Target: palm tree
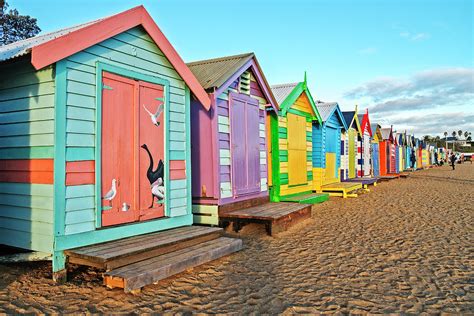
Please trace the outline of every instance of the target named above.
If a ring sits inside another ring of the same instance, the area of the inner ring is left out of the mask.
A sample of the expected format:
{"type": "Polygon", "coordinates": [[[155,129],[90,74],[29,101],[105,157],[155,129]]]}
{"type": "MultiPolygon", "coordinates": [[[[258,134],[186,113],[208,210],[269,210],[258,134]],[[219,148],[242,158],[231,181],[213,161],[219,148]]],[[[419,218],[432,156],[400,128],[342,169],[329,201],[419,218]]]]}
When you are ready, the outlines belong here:
{"type": "Polygon", "coordinates": [[[469,132],[467,131],[465,131],[464,134],[465,139],[467,139],[468,135],[469,137],[469,132]]]}
{"type": "Polygon", "coordinates": [[[453,131],[452,134],[453,137],[457,136],[456,135],[456,131],[453,131]]]}
{"type": "Polygon", "coordinates": [[[444,133],[445,138],[446,137],[448,136],[448,132],[446,130],[444,133]]]}
{"type": "Polygon", "coordinates": [[[462,130],[458,130],[458,134],[460,138],[461,137],[463,133],[462,130]]]}

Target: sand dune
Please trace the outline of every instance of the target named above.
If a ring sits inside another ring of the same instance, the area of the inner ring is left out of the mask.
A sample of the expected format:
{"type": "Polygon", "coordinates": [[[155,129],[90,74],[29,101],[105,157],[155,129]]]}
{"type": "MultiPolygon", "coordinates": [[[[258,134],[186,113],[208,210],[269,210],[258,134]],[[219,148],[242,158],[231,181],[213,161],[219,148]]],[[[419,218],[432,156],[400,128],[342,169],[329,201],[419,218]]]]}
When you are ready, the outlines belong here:
{"type": "Polygon", "coordinates": [[[76,268],[70,272],[70,281],[64,285],[55,285],[51,279],[51,266],[47,263],[0,265],[0,312],[12,313],[39,312],[49,313],[106,312],[165,312],[256,313],[286,314],[328,312],[378,313],[397,312],[415,313],[426,312],[474,313],[474,165],[458,165],[455,172],[446,167],[421,171],[412,174],[410,178],[383,183],[356,199],[334,199],[313,208],[313,218],[274,238],[266,236],[262,226],[247,225],[238,235],[244,240],[244,251],[186,272],[143,289],[141,294],[136,296],[105,288],[101,282],[100,272],[90,268],[76,268]]]}

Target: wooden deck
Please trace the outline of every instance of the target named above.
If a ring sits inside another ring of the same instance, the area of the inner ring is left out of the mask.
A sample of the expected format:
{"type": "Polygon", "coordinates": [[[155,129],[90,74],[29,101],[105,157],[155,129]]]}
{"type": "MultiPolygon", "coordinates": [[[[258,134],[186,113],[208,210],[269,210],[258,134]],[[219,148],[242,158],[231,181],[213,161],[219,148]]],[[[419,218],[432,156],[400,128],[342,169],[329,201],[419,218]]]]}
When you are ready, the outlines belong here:
{"type": "Polygon", "coordinates": [[[67,250],[65,253],[68,257],[68,262],[83,265],[91,266],[107,270],[112,269],[164,254],[191,246],[220,237],[224,230],[220,228],[197,226],[186,226],[165,231],[132,237],[100,244],[67,250]]]}
{"type": "Polygon", "coordinates": [[[142,287],[188,269],[232,253],[242,248],[242,240],[235,238],[222,237],[223,232],[222,228],[198,226],[186,226],[164,231],[142,235],[90,246],[73,249],[65,251],[69,263],[84,265],[105,269],[104,282],[108,287],[117,287],[122,288],[127,292],[138,290],[142,287]]]}
{"type": "Polygon", "coordinates": [[[331,196],[337,196],[345,198],[350,197],[357,197],[358,195],[358,191],[362,189],[362,184],[360,183],[348,182],[335,182],[337,183],[327,184],[322,186],[320,192],[324,193],[328,193],[331,196]]]}
{"type": "Polygon", "coordinates": [[[370,185],[376,186],[378,178],[362,177],[358,177],[360,178],[357,178],[347,179],[342,182],[349,182],[358,183],[362,184],[363,189],[367,191],[368,192],[371,190],[367,188],[370,185]]]}
{"type": "Polygon", "coordinates": [[[329,194],[323,193],[304,193],[300,194],[297,194],[289,196],[284,196],[280,198],[281,202],[289,202],[307,204],[312,204],[321,203],[327,201],[329,198],[329,194]]]}
{"type": "Polygon", "coordinates": [[[269,235],[273,235],[276,233],[287,230],[288,228],[296,223],[311,217],[311,205],[296,203],[280,202],[278,203],[267,203],[253,207],[231,211],[220,215],[220,219],[221,225],[225,227],[232,223],[235,231],[238,232],[246,223],[257,223],[264,224],[269,235]]]}
{"type": "Polygon", "coordinates": [[[379,177],[379,181],[383,182],[384,181],[389,181],[391,180],[400,178],[400,174],[387,174],[389,175],[381,176],[379,177]]]}
{"type": "Polygon", "coordinates": [[[151,284],[175,274],[185,271],[185,270],[225,256],[242,249],[242,240],[234,238],[220,237],[215,239],[189,247],[122,267],[105,273],[104,278],[105,285],[112,288],[116,287],[123,288],[125,292],[133,292],[140,289],[144,286],[151,284]]]}

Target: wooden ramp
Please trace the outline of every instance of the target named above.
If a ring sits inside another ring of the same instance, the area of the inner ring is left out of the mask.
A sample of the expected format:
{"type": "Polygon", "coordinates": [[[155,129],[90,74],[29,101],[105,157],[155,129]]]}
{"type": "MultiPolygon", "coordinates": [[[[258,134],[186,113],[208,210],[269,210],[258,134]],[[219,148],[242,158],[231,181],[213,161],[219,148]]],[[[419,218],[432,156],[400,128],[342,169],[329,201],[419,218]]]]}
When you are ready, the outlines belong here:
{"type": "Polygon", "coordinates": [[[276,233],[287,230],[291,226],[301,221],[311,217],[311,205],[307,204],[280,202],[278,203],[267,203],[250,208],[235,210],[225,213],[219,215],[220,219],[221,225],[225,227],[231,223],[233,224],[233,228],[237,233],[246,223],[257,223],[264,224],[269,235],[273,235],[276,233]]]}
{"type": "Polygon", "coordinates": [[[110,287],[121,287],[127,292],[137,289],[187,269],[218,258],[241,249],[242,245],[241,239],[222,237],[223,229],[221,228],[198,226],[186,226],[164,231],[142,235],[104,243],[69,250],[65,251],[69,263],[96,267],[107,271],[104,278],[104,283],[110,287]],[[158,263],[166,263],[166,268],[158,263]],[[128,278],[133,281],[128,282],[128,278]]]}
{"type": "Polygon", "coordinates": [[[321,186],[321,188],[320,192],[324,193],[328,193],[331,196],[337,196],[345,198],[350,197],[357,197],[358,195],[358,190],[359,192],[362,188],[362,184],[361,183],[349,182],[335,182],[337,183],[328,184],[321,186]]]}
{"type": "Polygon", "coordinates": [[[321,203],[327,201],[329,198],[329,194],[323,193],[304,193],[300,194],[297,194],[288,196],[284,196],[280,198],[281,202],[289,202],[307,204],[312,204],[321,203]]]}
{"type": "Polygon", "coordinates": [[[347,182],[358,183],[362,184],[363,189],[367,191],[368,192],[371,190],[367,188],[370,185],[376,186],[378,178],[365,177],[361,177],[359,178],[355,178],[343,180],[343,182],[347,182]]]}
{"type": "Polygon", "coordinates": [[[400,178],[408,178],[409,177],[409,173],[405,172],[402,172],[399,174],[400,178]]]}

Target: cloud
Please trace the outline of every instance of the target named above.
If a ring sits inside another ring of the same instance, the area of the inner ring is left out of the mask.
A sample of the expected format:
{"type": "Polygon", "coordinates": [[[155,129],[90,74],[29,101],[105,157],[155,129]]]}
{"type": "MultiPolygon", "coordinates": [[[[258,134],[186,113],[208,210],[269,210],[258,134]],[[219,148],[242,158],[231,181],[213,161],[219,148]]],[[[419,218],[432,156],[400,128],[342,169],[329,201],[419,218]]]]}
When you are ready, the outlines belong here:
{"type": "Polygon", "coordinates": [[[372,47],[369,47],[361,49],[357,52],[361,55],[372,55],[376,53],[377,53],[378,50],[376,48],[372,47]]]}
{"type": "Polygon", "coordinates": [[[417,132],[423,131],[427,133],[441,133],[446,129],[468,129],[474,132],[474,68],[458,67],[431,69],[419,72],[407,77],[381,77],[364,83],[345,92],[343,96],[350,104],[358,104],[369,107],[372,120],[385,124],[401,125],[405,129],[417,132]]]}
{"type": "Polygon", "coordinates": [[[474,131],[474,113],[467,114],[464,112],[455,112],[451,113],[416,114],[408,116],[391,118],[390,123],[394,125],[394,129],[400,131],[404,131],[406,130],[418,136],[427,135],[437,135],[441,134],[446,130],[450,136],[452,131],[458,131],[459,129],[463,131],[474,131]]]}
{"type": "Polygon", "coordinates": [[[419,41],[424,40],[430,38],[430,34],[428,33],[421,32],[417,33],[412,33],[407,31],[404,31],[400,32],[400,37],[408,39],[412,41],[419,41]]]}
{"type": "Polygon", "coordinates": [[[373,108],[380,112],[402,111],[407,110],[421,109],[449,105],[455,105],[468,101],[473,102],[474,92],[474,68],[447,68],[427,70],[415,74],[409,78],[383,77],[365,83],[346,92],[343,97],[350,99],[354,99],[367,98],[373,108]]]}

